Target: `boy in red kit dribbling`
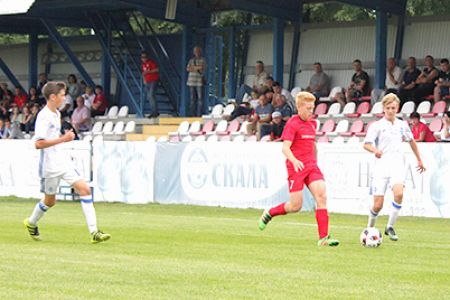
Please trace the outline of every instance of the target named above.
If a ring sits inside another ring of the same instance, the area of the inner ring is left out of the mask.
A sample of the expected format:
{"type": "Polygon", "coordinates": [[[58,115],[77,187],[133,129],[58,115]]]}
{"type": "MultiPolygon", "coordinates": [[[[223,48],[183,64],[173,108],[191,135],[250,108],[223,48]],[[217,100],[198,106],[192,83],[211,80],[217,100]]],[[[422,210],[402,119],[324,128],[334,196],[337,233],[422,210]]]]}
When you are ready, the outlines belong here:
{"type": "Polygon", "coordinates": [[[286,164],[288,175],[288,184],[290,195],[289,201],[264,211],[259,221],[259,229],[263,231],[273,217],[286,214],[300,211],[302,207],[303,196],[302,191],[305,184],[314,197],[316,204],[316,218],[318,226],[319,237],[318,246],[335,246],[339,245],[339,241],[331,238],[328,233],[328,214],[326,206],[326,188],[324,178],[317,164],[315,139],[316,123],[312,118],[315,100],[315,96],[307,92],[300,92],[296,98],[296,103],[298,115],[292,117],[286,124],[281,138],[283,141],[283,154],[287,157],[286,164]]]}

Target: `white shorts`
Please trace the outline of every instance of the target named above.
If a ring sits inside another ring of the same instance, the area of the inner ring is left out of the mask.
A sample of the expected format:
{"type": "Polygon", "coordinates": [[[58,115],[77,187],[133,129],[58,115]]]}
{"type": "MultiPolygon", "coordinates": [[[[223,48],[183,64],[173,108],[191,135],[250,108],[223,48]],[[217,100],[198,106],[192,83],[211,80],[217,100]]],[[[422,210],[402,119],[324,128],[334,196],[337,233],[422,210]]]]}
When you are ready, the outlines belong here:
{"type": "Polygon", "coordinates": [[[400,184],[404,186],[405,178],[405,166],[401,160],[390,160],[376,163],[371,177],[370,191],[370,195],[377,196],[384,196],[388,188],[392,189],[394,185],[400,184]]]}
{"type": "Polygon", "coordinates": [[[78,181],[83,179],[83,177],[74,169],[70,170],[72,171],[68,171],[61,175],[56,177],[46,178],[41,178],[41,192],[47,195],[55,195],[57,192],[59,185],[61,179],[65,181],[71,186],[78,181]]]}

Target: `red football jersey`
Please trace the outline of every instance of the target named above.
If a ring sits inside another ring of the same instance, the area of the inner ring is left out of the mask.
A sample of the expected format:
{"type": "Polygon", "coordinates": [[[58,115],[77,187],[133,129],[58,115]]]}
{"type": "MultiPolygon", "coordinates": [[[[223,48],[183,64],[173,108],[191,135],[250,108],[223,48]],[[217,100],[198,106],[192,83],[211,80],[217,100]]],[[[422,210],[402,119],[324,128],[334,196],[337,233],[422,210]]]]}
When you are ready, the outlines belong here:
{"type": "MultiPolygon", "coordinates": [[[[281,139],[284,141],[292,141],[291,150],[296,158],[302,162],[305,166],[309,165],[313,165],[317,164],[315,152],[315,148],[316,128],[317,125],[315,120],[304,121],[297,115],[289,119],[285,126],[281,139]]],[[[288,167],[292,167],[292,164],[288,161],[287,163],[288,167]]]]}
{"type": "MultiPolygon", "coordinates": [[[[148,59],[141,65],[142,72],[149,71],[153,70],[158,68],[157,64],[152,60],[148,59]]],[[[149,73],[144,75],[144,82],[146,83],[153,82],[159,80],[159,73],[157,72],[153,73],[149,73]]]]}

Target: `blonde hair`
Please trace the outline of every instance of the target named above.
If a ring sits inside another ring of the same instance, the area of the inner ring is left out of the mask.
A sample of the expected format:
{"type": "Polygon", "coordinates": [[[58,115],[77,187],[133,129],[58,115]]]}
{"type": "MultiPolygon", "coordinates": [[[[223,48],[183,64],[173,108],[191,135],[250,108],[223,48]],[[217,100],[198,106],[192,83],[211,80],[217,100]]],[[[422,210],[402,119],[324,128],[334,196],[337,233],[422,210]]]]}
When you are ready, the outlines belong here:
{"type": "Polygon", "coordinates": [[[401,103],[397,95],[393,93],[389,93],[383,97],[382,102],[383,107],[387,107],[386,106],[391,104],[391,103],[395,102],[399,105],[401,103]]]}
{"type": "Polygon", "coordinates": [[[303,92],[299,92],[296,97],[296,105],[297,107],[302,104],[306,102],[309,103],[314,103],[316,100],[315,96],[312,94],[311,93],[302,91],[303,92]]]}

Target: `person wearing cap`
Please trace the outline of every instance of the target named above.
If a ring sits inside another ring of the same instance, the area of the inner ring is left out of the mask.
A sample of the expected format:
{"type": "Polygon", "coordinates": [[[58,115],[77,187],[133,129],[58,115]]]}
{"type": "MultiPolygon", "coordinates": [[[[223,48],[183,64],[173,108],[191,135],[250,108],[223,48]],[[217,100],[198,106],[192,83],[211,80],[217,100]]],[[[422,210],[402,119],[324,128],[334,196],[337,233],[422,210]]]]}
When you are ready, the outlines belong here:
{"type": "Polygon", "coordinates": [[[263,137],[267,135],[270,135],[272,141],[280,141],[283,130],[286,123],[286,122],[283,118],[282,113],[278,111],[274,111],[272,114],[272,120],[270,124],[265,124],[261,126],[261,137],[263,137]]]}
{"type": "Polygon", "coordinates": [[[411,113],[409,119],[410,119],[411,129],[414,138],[416,142],[435,142],[436,138],[434,137],[433,133],[426,124],[420,121],[420,114],[416,112],[412,112],[414,113],[411,113]]]}

